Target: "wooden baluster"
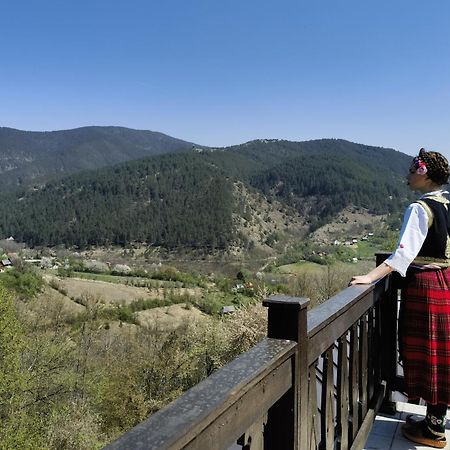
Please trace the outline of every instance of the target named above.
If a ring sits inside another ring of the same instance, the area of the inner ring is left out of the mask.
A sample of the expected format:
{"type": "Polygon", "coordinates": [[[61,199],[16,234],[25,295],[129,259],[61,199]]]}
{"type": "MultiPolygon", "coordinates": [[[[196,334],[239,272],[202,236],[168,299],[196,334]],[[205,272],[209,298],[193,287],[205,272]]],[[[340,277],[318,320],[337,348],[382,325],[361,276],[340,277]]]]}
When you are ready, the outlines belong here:
{"type": "Polygon", "coordinates": [[[368,407],[367,402],[367,392],[368,370],[368,343],[367,320],[367,315],[364,315],[360,321],[360,349],[359,353],[360,363],[360,372],[359,370],[360,378],[359,388],[360,404],[360,422],[361,424],[366,415],[368,407]]]}
{"type": "Polygon", "coordinates": [[[371,402],[374,394],[375,387],[374,370],[375,364],[375,358],[378,356],[375,352],[375,334],[374,329],[375,325],[374,314],[374,308],[370,308],[368,315],[368,401],[371,402]]]}
{"type": "Polygon", "coordinates": [[[321,450],[330,450],[334,448],[334,434],[335,430],[334,411],[334,391],[333,368],[333,347],[331,347],[323,354],[323,374],[322,385],[321,408],[321,450]]]}
{"type": "Polygon", "coordinates": [[[264,415],[260,420],[254,423],[238,441],[238,445],[242,445],[244,450],[264,450],[264,443],[263,432],[264,426],[267,422],[267,415],[264,415]]]}
{"type": "Polygon", "coordinates": [[[339,339],[338,356],[337,399],[337,427],[339,435],[339,450],[348,450],[348,436],[349,428],[348,424],[349,418],[349,398],[348,385],[349,381],[348,374],[348,353],[347,332],[339,339]]]}
{"type": "Polygon", "coordinates": [[[308,438],[307,446],[307,450],[317,450],[319,446],[320,441],[319,432],[319,422],[320,418],[317,403],[317,378],[316,369],[318,361],[317,360],[309,367],[309,378],[308,401],[308,430],[307,434],[308,438]]]}
{"type": "Polygon", "coordinates": [[[382,380],[381,373],[382,369],[381,340],[381,319],[380,321],[381,308],[380,301],[375,306],[375,319],[374,332],[375,336],[374,343],[375,348],[371,356],[374,358],[375,364],[374,362],[375,367],[374,372],[375,385],[379,386],[382,380]]]}
{"type": "Polygon", "coordinates": [[[353,442],[357,434],[359,427],[359,369],[358,346],[358,334],[357,323],[350,328],[350,388],[349,392],[350,396],[350,403],[349,401],[351,419],[350,442],[351,444],[353,442]]]}

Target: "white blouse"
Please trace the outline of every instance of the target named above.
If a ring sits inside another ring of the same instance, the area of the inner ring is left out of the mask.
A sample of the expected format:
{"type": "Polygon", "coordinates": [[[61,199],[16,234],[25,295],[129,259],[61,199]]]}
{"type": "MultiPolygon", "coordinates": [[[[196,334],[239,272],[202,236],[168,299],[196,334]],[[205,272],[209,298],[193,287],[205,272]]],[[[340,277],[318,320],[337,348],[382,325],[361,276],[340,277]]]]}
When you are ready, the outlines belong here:
{"type": "MultiPolygon", "coordinates": [[[[418,203],[411,203],[405,212],[397,248],[385,262],[389,266],[403,277],[405,277],[407,269],[418,254],[426,238],[428,230],[428,216],[426,211],[423,206],[418,203]]],[[[442,190],[431,192],[424,194],[419,198],[422,199],[433,196],[446,194],[449,192],[442,190]]]]}

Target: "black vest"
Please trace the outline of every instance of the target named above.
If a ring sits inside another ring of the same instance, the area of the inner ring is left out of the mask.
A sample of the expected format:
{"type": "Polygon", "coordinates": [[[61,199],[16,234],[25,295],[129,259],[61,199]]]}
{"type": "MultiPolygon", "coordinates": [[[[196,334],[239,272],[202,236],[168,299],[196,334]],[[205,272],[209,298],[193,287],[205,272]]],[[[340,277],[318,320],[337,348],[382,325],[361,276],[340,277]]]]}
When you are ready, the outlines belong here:
{"type": "Polygon", "coordinates": [[[450,233],[450,221],[449,212],[446,208],[443,203],[429,198],[425,198],[420,201],[426,203],[433,213],[433,223],[429,229],[425,240],[417,256],[446,259],[447,238],[450,233]]]}

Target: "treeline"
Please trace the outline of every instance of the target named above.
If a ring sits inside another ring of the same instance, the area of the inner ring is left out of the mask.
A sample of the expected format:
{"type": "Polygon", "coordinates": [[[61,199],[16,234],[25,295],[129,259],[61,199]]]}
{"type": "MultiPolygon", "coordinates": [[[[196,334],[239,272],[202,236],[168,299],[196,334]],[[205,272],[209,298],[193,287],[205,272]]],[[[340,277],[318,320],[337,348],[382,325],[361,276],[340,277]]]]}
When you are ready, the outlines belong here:
{"type": "Polygon", "coordinates": [[[61,182],[52,182],[39,190],[25,193],[21,196],[5,195],[0,200],[2,215],[0,222],[0,235],[13,235],[17,240],[25,242],[32,246],[62,244],[83,247],[90,245],[124,245],[132,241],[145,242],[149,244],[171,248],[179,246],[209,248],[225,248],[231,239],[233,201],[231,183],[215,169],[194,155],[176,154],[136,161],[116,167],[66,178],[61,182]]]}
{"type": "Polygon", "coordinates": [[[185,247],[208,249],[225,249],[232,243],[236,243],[239,230],[233,229],[233,214],[243,216],[242,199],[237,203],[233,197],[232,183],[238,181],[297,209],[299,213],[308,219],[312,230],[326,223],[338,212],[348,205],[366,208],[375,213],[398,213],[409,196],[401,179],[410,158],[392,150],[370,147],[339,140],[323,140],[299,143],[274,141],[255,141],[226,149],[192,151],[149,158],[126,163],[109,168],[86,172],[49,183],[41,188],[14,194],[5,194],[0,197],[0,236],[7,237],[11,235],[31,246],[64,244],[83,248],[92,245],[125,245],[135,241],[168,248],[185,247]]]}

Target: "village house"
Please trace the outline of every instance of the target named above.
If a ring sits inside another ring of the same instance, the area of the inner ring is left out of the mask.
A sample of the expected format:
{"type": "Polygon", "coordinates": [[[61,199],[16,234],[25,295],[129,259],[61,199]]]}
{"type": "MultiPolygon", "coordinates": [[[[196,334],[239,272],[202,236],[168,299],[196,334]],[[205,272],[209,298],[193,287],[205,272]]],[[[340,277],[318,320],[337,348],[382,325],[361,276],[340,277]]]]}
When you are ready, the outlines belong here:
{"type": "Polygon", "coordinates": [[[0,272],[3,272],[8,269],[12,268],[12,263],[10,259],[9,258],[5,258],[0,261],[0,272]]]}

